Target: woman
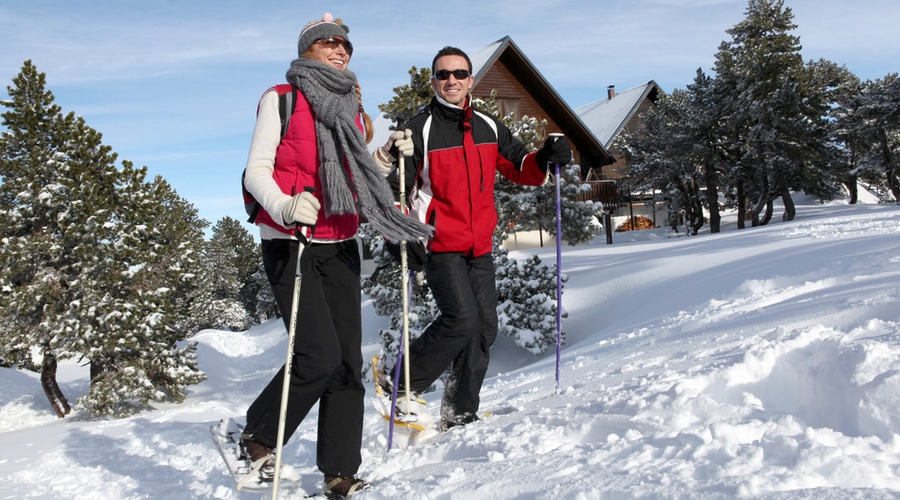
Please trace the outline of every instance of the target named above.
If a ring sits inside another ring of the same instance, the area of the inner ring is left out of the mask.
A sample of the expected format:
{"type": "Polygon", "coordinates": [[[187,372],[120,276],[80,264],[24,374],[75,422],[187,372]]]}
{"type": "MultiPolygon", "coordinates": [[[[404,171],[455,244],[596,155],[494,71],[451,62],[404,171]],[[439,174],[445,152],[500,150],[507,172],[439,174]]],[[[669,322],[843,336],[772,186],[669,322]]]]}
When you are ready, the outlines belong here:
{"type": "MultiPolygon", "coordinates": [[[[365,147],[372,131],[366,126],[367,140],[362,136],[363,123],[372,124],[363,110],[356,76],[346,68],[353,52],[346,25],[326,13],[322,19],[308,23],[299,35],[298,56],[286,73],[288,83],[268,89],[261,98],[247,165],[245,186],[262,207],[255,221],[260,230],[264,266],[285,324],[289,329],[294,281],[299,246],[298,234],[308,242],[300,258],[302,276],[284,436],[287,441],[317,401],[319,405],[317,465],[325,477],[325,491],[331,495],[348,496],[367,484],[355,476],[360,465],[364,396],[361,347],[360,258],[355,238],[361,213],[384,236],[394,240],[428,238],[432,229],[403,215],[394,206],[390,189],[365,147]],[[295,92],[295,108],[283,137],[278,106],[279,94],[295,92]]],[[[241,442],[248,458],[259,467],[262,479],[273,478],[284,366],[247,410],[247,423],[241,442]]]]}

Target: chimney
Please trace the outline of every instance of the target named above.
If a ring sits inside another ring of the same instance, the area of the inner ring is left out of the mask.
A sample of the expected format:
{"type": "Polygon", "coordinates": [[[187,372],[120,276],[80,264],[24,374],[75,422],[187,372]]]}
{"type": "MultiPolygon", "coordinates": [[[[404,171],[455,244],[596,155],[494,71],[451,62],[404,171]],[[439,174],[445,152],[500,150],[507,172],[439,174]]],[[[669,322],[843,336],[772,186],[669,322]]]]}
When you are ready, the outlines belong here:
{"type": "Polygon", "coordinates": [[[616,94],[615,89],[615,85],[609,85],[607,88],[608,99],[612,99],[616,94]]]}

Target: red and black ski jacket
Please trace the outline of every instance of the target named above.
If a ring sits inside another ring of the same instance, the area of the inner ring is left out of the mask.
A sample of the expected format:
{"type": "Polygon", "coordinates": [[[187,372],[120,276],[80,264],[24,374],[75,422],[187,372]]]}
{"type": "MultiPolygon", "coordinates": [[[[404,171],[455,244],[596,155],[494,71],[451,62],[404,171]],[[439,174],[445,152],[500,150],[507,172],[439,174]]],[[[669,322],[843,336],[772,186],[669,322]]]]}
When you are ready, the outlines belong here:
{"type": "Polygon", "coordinates": [[[411,129],[414,145],[412,161],[406,163],[406,185],[412,188],[409,198],[410,213],[421,221],[433,225],[436,229],[430,245],[431,252],[457,252],[477,257],[492,252],[492,234],[498,219],[494,198],[494,180],[497,171],[509,180],[519,184],[537,186],[546,181],[546,175],[538,166],[534,153],[528,153],[526,146],[511,134],[510,130],[497,119],[468,105],[465,109],[448,106],[434,97],[430,104],[400,129],[411,129]]]}

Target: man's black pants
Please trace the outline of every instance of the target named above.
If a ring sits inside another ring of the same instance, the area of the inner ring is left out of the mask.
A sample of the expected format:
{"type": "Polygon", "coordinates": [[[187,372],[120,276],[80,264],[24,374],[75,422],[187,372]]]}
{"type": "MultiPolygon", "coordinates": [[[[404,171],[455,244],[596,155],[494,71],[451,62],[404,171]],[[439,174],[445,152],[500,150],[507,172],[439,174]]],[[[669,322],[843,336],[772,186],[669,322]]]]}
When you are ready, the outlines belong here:
{"type": "Polygon", "coordinates": [[[455,253],[432,253],[424,265],[429,287],[441,314],[410,346],[410,365],[411,387],[414,392],[424,392],[450,366],[451,372],[443,400],[442,416],[463,424],[475,418],[480,402],[479,394],[489,365],[489,351],[496,338],[498,325],[495,270],[492,254],[476,257],[455,253]]]}

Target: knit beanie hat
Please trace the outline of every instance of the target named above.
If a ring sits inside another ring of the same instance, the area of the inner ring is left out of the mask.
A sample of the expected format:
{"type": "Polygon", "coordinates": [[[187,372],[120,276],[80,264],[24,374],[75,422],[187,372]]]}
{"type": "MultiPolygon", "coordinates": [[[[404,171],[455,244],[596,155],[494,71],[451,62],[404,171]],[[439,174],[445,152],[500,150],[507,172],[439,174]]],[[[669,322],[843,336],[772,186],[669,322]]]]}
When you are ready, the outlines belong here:
{"type": "Polygon", "coordinates": [[[298,51],[300,58],[307,51],[312,44],[318,40],[331,36],[339,37],[343,39],[347,42],[348,52],[351,56],[353,48],[348,37],[349,29],[340,18],[334,19],[331,13],[326,12],[320,20],[313,21],[305,25],[299,37],[298,44],[298,51]]]}

